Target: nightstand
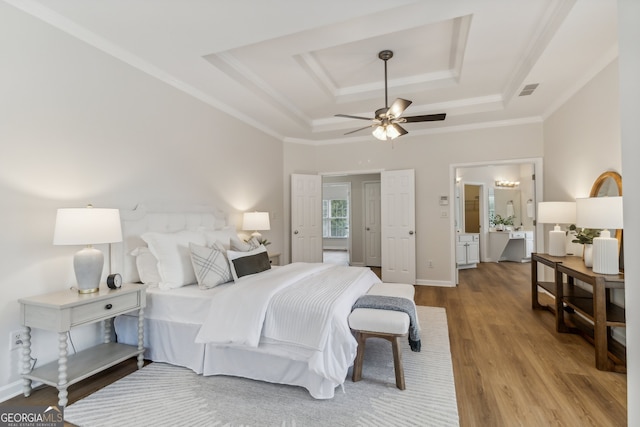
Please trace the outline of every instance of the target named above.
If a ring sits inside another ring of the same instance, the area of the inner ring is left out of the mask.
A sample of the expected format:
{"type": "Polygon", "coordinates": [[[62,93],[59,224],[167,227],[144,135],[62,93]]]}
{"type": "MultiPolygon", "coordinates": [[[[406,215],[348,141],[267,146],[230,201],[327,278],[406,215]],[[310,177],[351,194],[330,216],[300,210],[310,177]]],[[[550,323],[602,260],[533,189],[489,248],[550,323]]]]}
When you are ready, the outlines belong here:
{"type": "Polygon", "coordinates": [[[280,253],[269,253],[269,260],[272,265],[280,266],[280,253]]]}
{"type": "Polygon", "coordinates": [[[26,397],[30,396],[32,381],[40,381],[45,384],[58,388],[59,406],[66,406],[69,386],[132,357],[137,356],[139,369],[143,367],[144,308],[146,304],[146,285],[132,284],[125,284],[119,289],[100,288],[97,293],[81,294],[74,290],[67,290],[33,297],[18,299],[21,306],[21,323],[24,327],[24,337],[22,351],[22,364],[23,392],[26,397]],[[31,327],[58,333],[58,361],[31,370],[31,327]],[[67,344],[67,334],[73,327],[103,321],[104,329],[103,343],[72,355],[68,355],[67,344]],[[116,316],[138,309],[138,346],[133,346],[110,342],[111,332],[111,319],[116,316]]]}

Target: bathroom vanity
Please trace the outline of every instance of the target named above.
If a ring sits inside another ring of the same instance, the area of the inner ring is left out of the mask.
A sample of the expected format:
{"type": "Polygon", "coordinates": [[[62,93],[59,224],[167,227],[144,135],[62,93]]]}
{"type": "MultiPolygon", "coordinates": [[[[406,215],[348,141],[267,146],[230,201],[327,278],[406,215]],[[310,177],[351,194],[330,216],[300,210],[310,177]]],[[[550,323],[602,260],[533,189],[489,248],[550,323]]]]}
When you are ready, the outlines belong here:
{"type": "Polygon", "coordinates": [[[495,262],[503,261],[524,262],[529,262],[531,259],[531,254],[533,250],[534,235],[533,231],[489,231],[489,255],[491,260],[495,262]]]}

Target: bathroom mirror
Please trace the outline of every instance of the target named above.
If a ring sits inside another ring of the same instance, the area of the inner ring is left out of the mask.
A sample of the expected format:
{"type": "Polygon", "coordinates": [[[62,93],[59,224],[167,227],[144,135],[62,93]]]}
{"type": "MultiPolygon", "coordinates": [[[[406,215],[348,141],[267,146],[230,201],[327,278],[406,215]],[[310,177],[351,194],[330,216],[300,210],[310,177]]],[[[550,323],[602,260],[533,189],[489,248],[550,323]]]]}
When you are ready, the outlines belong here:
{"type": "Polygon", "coordinates": [[[489,188],[488,204],[489,215],[491,219],[494,215],[499,215],[504,218],[511,216],[513,216],[513,227],[516,228],[522,226],[521,199],[520,189],[502,188],[489,188]]]}
{"type": "MultiPolygon", "coordinates": [[[[606,171],[599,176],[595,181],[590,192],[590,197],[609,197],[622,196],[622,179],[620,174],[614,171],[606,171]]],[[[620,262],[620,269],[624,271],[623,258],[623,230],[619,229],[611,233],[617,238],[618,242],[620,262]]]]}

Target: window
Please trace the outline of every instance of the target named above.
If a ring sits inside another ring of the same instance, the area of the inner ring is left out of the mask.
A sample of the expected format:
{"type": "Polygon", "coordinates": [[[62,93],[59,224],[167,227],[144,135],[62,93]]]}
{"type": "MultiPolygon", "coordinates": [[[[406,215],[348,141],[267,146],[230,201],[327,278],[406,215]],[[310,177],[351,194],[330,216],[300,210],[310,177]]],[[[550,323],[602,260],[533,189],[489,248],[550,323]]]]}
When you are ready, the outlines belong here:
{"type": "Polygon", "coordinates": [[[345,238],[349,237],[349,211],[348,200],[340,199],[334,200],[323,200],[323,237],[332,238],[345,238]]]}

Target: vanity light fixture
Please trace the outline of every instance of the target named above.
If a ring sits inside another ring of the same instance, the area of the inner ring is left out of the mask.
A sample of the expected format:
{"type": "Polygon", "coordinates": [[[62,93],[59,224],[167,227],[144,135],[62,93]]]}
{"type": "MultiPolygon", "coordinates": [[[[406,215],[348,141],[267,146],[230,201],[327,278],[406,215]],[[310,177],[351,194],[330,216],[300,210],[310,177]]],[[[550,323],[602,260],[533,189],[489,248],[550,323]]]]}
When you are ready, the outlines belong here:
{"type": "Polygon", "coordinates": [[[498,180],[495,181],[495,186],[498,187],[512,188],[516,187],[521,183],[518,181],[498,180]]]}
{"type": "Polygon", "coordinates": [[[53,241],[53,245],[88,245],[76,253],[74,257],[74,269],[79,293],[90,293],[98,291],[104,264],[104,254],[98,249],[91,246],[95,244],[113,243],[122,241],[122,234],[120,218],[118,209],[93,208],[91,204],[84,208],[63,208],[57,210],[53,241]]]}
{"type": "Polygon", "coordinates": [[[566,256],[566,232],[561,230],[560,224],[573,224],[576,220],[576,202],[539,202],[538,208],[537,222],[543,224],[555,224],[554,229],[550,231],[548,241],[549,246],[548,255],[555,256],[561,257],[566,256]]]}
{"type": "Polygon", "coordinates": [[[576,199],[576,226],[584,228],[589,228],[602,229],[600,236],[593,239],[593,272],[600,274],[619,274],[619,263],[618,240],[612,237],[609,230],[623,229],[623,207],[622,196],[615,197],[600,197],[582,198],[576,199]]]}

